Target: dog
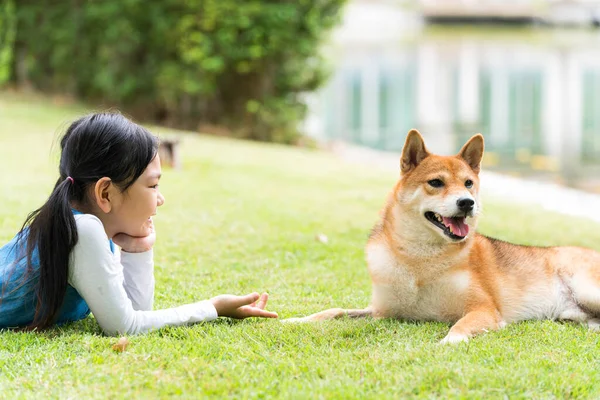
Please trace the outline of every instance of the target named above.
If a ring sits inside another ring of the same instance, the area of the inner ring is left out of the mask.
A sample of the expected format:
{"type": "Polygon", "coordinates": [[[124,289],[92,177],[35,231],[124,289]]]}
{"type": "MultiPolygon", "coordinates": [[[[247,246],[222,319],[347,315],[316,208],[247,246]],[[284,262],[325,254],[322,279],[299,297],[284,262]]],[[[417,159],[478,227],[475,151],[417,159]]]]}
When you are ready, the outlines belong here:
{"type": "Polygon", "coordinates": [[[331,309],[301,318],[290,318],[285,322],[305,322],[326,320],[345,316],[352,317],[396,318],[404,320],[437,321],[453,324],[441,343],[465,342],[477,334],[499,329],[512,322],[536,319],[569,320],[587,324],[591,329],[600,330],[600,252],[576,247],[536,247],[516,245],[475,233],[481,209],[479,172],[484,151],[484,140],[481,134],[473,135],[456,156],[440,156],[429,153],[420,132],[413,129],[407,135],[400,161],[400,178],[390,194],[381,212],[381,219],[372,230],[366,246],[366,259],[372,283],[372,301],[366,309],[331,309]]]}

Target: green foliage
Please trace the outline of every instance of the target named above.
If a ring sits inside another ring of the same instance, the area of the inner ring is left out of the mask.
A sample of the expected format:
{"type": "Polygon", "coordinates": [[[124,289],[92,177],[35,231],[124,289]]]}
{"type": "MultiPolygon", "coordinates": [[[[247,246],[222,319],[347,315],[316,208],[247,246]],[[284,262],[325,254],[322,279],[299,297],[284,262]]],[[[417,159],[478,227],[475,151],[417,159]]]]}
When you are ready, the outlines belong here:
{"type": "Polygon", "coordinates": [[[2,0],[0,3],[0,85],[4,84],[9,78],[13,54],[13,48],[16,30],[15,9],[12,0],[2,0]]]}
{"type": "Polygon", "coordinates": [[[156,2],[137,0],[117,0],[94,2],[81,0],[53,2],[53,7],[47,7],[45,0],[33,0],[18,5],[18,49],[26,54],[23,70],[27,71],[27,79],[42,90],[69,92],[83,99],[118,105],[133,115],[180,127],[196,128],[201,124],[225,125],[239,137],[286,142],[293,141],[296,136],[296,125],[303,116],[305,109],[300,94],[316,89],[323,81],[325,76],[318,50],[319,44],[338,19],[345,0],[167,0],[156,2]]]}

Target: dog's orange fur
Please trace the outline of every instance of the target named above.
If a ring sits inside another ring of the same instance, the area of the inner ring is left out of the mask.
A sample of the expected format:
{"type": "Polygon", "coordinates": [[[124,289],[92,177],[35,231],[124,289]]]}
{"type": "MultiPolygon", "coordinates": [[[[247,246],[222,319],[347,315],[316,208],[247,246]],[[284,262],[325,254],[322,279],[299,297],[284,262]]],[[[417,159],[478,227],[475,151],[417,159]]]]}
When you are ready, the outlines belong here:
{"type": "Polygon", "coordinates": [[[507,323],[529,319],[564,319],[587,323],[596,330],[600,325],[600,269],[600,254],[591,250],[573,247],[540,248],[515,245],[490,238],[475,233],[480,208],[478,175],[483,154],[483,136],[474,135],[456,156],[439,156],[428,153],[421,135],[414,129],[407,136],[401,159],[401,177],[391,193],[381,213],[381,221],[375,226],[366,246],[366,256],[373,287],[372,303],[368,308],[355,310],[333,309],[290,321],[306,321],[325,320],[342,316],[359,317],[390,317],[412,320],[433,320],[454,323],[443,342],[465,341],[477,333],[499,329],[507,323]],[[456,216],[455,203],[462,198],[474,199],[474,212],[464,220],[470,231],[463,239],[451,238],[424,216],[427,211],[437,212],[441,216],[456,216]],[[441,180],[444,187],[434,187],[429,183],[435,179],[441,180]],[[474,183],[471,188],[467,188],[467,179],[474,183]]]}

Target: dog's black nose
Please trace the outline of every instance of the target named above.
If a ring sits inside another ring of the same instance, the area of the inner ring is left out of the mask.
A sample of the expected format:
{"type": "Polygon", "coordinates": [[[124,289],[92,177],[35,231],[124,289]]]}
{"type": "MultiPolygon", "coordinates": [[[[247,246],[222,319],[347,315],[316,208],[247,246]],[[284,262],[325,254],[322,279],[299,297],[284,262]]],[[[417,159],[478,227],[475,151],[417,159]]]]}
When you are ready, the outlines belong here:
{"type": "Polygon", "coordinates": [[[460,210],[464,212],[468,212],[472,210],[473,210],[474,203],[475,203],[473,199],[467,198],[462,198],[457,200],[457,205],[459,209],[460,210]]]}

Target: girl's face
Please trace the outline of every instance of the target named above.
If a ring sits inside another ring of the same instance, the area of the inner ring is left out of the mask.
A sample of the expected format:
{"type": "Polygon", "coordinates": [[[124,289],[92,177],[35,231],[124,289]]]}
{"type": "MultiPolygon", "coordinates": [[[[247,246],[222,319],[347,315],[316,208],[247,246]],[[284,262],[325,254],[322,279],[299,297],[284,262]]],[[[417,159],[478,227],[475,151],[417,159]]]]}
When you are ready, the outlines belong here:
{"type": "Polygon", "coordinates": [[[138,237],[144,237],[149,235],[153,229],[152,222],[152,216],[156,215],[158,207],[163,205],[165,200],[158,188],[159,181],[161,176],[161,170],[160,157],[157,155],[142,174],[124,193],[118,193],[113,198],[111,210],[109,219],[105,222],[105,228],[110,237],[120,233],[124,233],[131,236],[138,237]],[[106,226],[108,222],[111,226],[106,226]]]}

